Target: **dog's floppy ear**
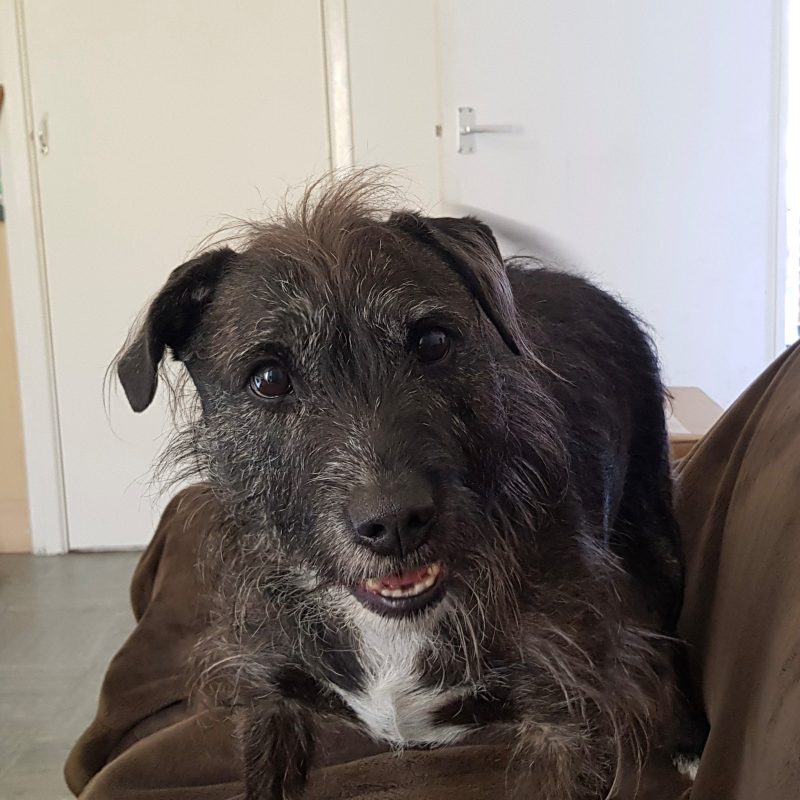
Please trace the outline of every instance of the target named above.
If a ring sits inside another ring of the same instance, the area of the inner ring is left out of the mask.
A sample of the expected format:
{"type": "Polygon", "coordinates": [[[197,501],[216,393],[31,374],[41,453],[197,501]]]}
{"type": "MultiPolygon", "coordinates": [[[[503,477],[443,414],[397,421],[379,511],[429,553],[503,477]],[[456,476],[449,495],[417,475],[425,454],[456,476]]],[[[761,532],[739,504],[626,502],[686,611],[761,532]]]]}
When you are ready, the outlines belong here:
{"type": "Polygon", "coordinates": [[[391,215],[389,222],[435,250],[462,281],[512,352],[518,355],[525,349],[524,338],[519,323],[513,295],[496,239],[488,226],[476,218],[470,216],[458,218],[452,217],[433,218],[410,213],[396,213],[391,215]]]}
{"type": "Polygon", "coordinates": [[[224,269],[236,255],[229,247],[223,247],[206,253],[176,268],[148,308],[143,325],[124,348],[116,364],[118,376],[132,409],[137,412],[145,410],[153,400],[157,386],[158,368],[166,348],[170,348],[176,358],[181,358],[181,350],[188,340],[213,296],[214,291],[224,269]]]}

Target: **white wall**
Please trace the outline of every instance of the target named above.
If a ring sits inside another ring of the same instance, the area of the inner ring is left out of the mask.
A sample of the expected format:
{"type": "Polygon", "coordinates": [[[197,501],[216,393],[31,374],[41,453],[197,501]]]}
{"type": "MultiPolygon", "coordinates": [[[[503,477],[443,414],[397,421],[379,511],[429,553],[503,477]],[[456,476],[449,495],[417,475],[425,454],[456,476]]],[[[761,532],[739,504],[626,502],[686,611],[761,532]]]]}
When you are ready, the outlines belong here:
{"type": "Polygon", "coordinates": [[[445,201],[486,209],[550,233],[583,269],[622,294],[656,330],[669,383],[698,385],[720,402],[729,403],[776,353],[776,200],[779,37],[776,28],[781,0],[673,0],[662,2],[581,0],[569,3],[523,0],[498,0],[491,5],[463,0],[440,0],[442,95],[446,145],[443,161],[445,201]],[[482,138],[475,156],[456,156],[451,143],[455,110],[459,104],[477,107],[480,122],[521,124],[523,134],[482,138]]]}
{"type": "Polygon", "coordinates": [[[786,125],[785,150],[781,155],[785,158],[786,170],[785,201],[787,209],[785,239],[787,252],[785,281],[786,291],[784,306],[784,338],[786,342],[795,342],[800,332],[800,0],[785,0],[788,7],[787,24],[784,39],[784,62],[786,69],[785,96],[786,108],[786,125]]]}

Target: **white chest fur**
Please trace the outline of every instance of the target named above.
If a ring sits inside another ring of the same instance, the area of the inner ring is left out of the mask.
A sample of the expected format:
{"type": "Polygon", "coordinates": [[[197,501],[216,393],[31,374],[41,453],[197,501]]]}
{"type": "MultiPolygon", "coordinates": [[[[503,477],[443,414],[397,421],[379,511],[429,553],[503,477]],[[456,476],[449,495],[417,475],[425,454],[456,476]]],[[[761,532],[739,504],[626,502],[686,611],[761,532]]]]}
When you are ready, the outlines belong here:
{"type": "Polygon", "coordinates": [[[420,653],[427,643],[424,637],[395,625],[392,621],[370,620],[361,628],[362,638],[361,657],[366,676],[363,691],[352,693],[336,689],[374,738],[400,747],[415,744],[445,745],[455,742],[468,732],[463,726],[434,723],[435,713],[445,704],[464,695],[465,689],[444,689],[422,685],[419,664],[420,653]]]}

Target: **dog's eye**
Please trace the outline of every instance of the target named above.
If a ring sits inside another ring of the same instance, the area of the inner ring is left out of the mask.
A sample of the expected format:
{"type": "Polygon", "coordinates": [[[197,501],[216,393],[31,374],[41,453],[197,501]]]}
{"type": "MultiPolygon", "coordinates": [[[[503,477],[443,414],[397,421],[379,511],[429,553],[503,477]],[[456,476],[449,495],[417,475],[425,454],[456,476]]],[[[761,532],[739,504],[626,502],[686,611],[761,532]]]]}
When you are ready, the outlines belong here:
{"type": "Polygon", "coordinates": [[[450,352],[451,341],[447,332],[440,328],[430,328],[419,335],[415,347],[417,356],[419,360],[425,363],[430,363],[442,360],[450,352]]]}
{"type": "Polygon", "coordinates": [[[272,399],[287,395],[292,391],[292,384],[288,372],[281,364],[273,362],[262,365],[254,372],[249,381],[250,390],[259,398],[272,399]]]}

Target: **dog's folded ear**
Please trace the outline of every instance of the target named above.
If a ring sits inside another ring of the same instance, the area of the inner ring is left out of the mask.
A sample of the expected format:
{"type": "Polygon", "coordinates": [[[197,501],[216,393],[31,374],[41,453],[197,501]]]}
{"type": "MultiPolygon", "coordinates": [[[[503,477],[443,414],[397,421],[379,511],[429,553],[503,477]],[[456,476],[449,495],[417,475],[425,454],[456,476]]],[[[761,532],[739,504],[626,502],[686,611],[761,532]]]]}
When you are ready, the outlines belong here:
{"type": "Polygon", "coordinates": [[[237,255],[228,246],[208,252],[176,268],[170,275],[165,285],[151,302],[142,325],[122,350],[116,365],[118,376],[132,409],[137,412],[145,410],[153,400],[157,387],[158,369],[166,348],[170,349],[175,357],[180,359],[183,349],[212,298],[218,282],[224,270],[237,255]]]}
{"type": "Polygon", "coordinates": [[[392,214],[389,219],[389,224],[399,228],[434,250],[459,277],[511,351],[518,355],[525,350],[525,340],[519,322],[513,295],[496,239],[488,225],[473,217],[430,217],[405,212],[392,214]]]}

